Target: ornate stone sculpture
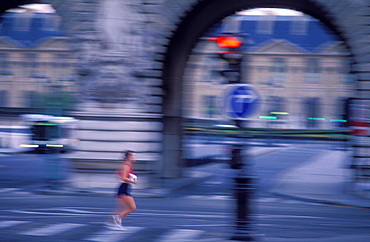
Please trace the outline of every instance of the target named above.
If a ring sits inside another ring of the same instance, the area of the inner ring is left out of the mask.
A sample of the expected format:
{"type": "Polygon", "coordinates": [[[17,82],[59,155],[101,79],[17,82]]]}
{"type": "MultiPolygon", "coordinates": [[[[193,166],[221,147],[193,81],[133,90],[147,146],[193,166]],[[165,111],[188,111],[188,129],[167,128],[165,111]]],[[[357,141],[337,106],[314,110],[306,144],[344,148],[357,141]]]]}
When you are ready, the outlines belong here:
{"type": "Polygon", "coordinates": [[[57,12],[68,13],[68,17],[63,16],[63,20],[68,20],[64,24],[75,41],[78,60],[77,66],[79,77],[79,87],[80,101],[88,101],[92,100],[104,103],[138,102],[142,97],[143,92],[138,92],[137,89],[146,90],[141,86],[146,83],[140,83],[140,88],[137,87],[137,73],[141,73],[151,54],[147,54],[143,47],[144,43],[144,27],[145,14],[141,13],[142,0],[109,0],[90,2],[87,3],[81,0],[76,0],[72,6],[65,3],[63,4],[58,1],[52,1],[54,7],[57,8],[57,12]]]}

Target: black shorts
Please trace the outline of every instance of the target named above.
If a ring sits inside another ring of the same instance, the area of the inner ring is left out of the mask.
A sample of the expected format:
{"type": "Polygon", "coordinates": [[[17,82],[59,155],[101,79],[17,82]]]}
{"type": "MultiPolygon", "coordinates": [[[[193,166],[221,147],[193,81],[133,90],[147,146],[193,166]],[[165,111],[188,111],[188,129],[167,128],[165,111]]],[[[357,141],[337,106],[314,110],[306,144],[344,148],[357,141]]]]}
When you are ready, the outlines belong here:
{"type": "Polygon", "coordinates": [[[117,196],[121,196],[125,195],[128,196],[132,196],[131,193],[131,185],[127,183],[121,183],[121,184],[118,189],[117,196]]]}

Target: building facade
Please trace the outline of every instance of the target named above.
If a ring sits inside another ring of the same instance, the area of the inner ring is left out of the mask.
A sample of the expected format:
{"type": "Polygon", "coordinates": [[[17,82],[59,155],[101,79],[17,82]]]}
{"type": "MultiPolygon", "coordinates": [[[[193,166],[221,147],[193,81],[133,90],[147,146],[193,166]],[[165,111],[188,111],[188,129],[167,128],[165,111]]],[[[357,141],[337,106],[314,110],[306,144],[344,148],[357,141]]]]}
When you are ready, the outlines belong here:
{"type": "Polygon", "coordinates": [[[30,109],[30,111],[60,115],[63,114],[63,110],[73,108],[73,99],[76,88],[76,72],[75,66],[76,60],[73,49],[72,39],[64,34],[61,28],[61,19],[57,14],[53,13],[17,12],[8,12],[3,14],[0,29],[0,107],[10,109],[30,109]]]}

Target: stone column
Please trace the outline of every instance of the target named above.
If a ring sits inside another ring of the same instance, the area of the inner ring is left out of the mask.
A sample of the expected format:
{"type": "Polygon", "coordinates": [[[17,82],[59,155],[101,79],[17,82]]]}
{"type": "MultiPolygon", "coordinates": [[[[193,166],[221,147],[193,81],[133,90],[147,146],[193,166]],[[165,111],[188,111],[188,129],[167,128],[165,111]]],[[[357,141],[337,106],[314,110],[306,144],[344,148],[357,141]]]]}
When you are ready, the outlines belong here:
{"type": "Polygon", "coordinates": [[[355,76],[357,80],[356,87],[356,96],[351,100],[349,120],[350,129],[353,130],[351,139],[352,147],[352,158],[350,162],[353,174],[351,181],[353,190],[357,193],[364,194],[370,196],[370,130],[369,126],[370,122],[370,47],[370,39],[369,12],[370,8],[368,1],[362,0],[351,1],[349,0],[334,1],[316,0],[326,6],[333,13],[332,18],[332,23],[338,25],[338,30],[342,31],[343,37],[349,47],[354,60],[352,64],[352,72],[355,76]]]}

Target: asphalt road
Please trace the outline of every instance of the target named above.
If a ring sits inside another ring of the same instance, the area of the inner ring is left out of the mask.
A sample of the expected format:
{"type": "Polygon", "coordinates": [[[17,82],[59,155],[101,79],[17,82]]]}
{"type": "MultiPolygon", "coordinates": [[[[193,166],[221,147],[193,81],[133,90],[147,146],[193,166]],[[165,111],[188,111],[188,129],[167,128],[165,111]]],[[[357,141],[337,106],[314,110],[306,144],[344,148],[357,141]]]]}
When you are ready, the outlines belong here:
{"type": "MultiPolygon", "coordinates": [[[[232,181],[236,171],[231,169],[225,164],[224,169],[220,169],[211,179],[187,189],[181,190],[166,198],[136,198],[138,210],[126,218],[124,222],[126,230],[122,232],[107,229],[104,225],[115,203],[115,199],[110,197],[78,196],[56,196],[35,194],[22,187],[0,189],[0,241],[126,241],[130,242],[145,241],[227,241],[233,233],[235,216],[235,202],[233,198],[232,181]]],[[[278,175],[290,168],[303,162],[332,147],[332,145],[296,145],[284,150],[259,157],[251,161],[254,165],[254,169],[259,178],[257,182],[259,189],[253,200],[253,230],[262,236],[263,241],[354,241],[370,241],[370,210],[302,202],[273,196],[268,193],[268,189],[278,175]]]]}

